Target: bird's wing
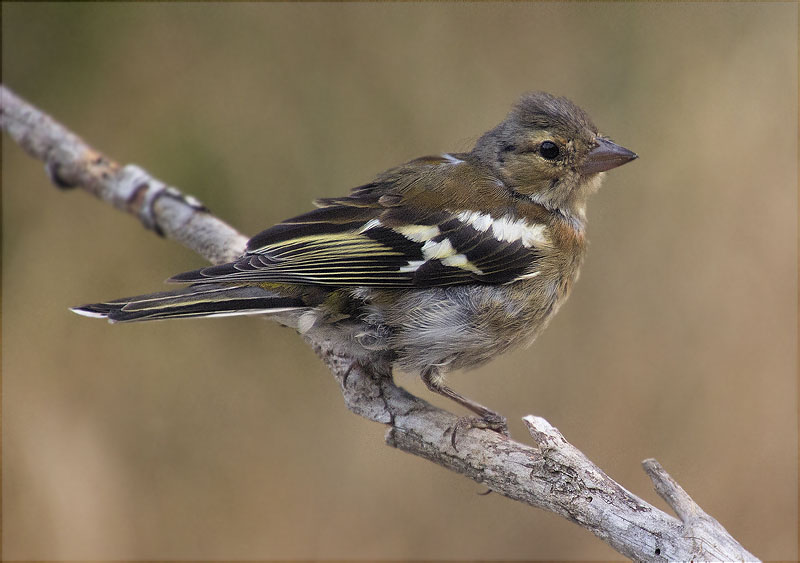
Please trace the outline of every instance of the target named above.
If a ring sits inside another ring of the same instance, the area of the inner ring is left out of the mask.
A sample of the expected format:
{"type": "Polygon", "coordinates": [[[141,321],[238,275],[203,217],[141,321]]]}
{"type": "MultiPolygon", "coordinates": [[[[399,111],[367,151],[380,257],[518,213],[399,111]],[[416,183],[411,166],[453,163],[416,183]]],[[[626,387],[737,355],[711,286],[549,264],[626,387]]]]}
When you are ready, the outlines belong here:
{"type": "MultiPolygon", "coordinates": [[[[227,282],[281,283],[332,286],[361,286],[389,288],[425,287],[480,283],[501,284],[536,275],[536,264],[548,242],[545,226],[508,215],[490,214],[464,209],[423,205],[422,199],[430,196],[428,184],[436,181],[426,176],[413,178],[398,188],[397,177],[355,188],[349,197],[318,201],[320,208],[273,226],[252,238],[244,255],[233,263],[208,267],[175,276],[169,281],[198,283],[227,282]]],[[[407,172],[401,176],[408,181],[407,172]]]]}

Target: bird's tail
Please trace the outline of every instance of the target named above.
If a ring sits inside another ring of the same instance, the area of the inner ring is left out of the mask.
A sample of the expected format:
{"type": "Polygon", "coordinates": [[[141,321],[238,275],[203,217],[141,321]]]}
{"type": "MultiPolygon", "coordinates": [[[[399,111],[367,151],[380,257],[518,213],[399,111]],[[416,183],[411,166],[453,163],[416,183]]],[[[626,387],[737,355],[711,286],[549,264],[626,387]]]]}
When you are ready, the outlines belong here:
{"type": "Polygon", "coordinates": [[[275,313],[305,308],[300,298],[282,296],[272,291],[256,285],[228,284],[199,284],[177,290],[118,299],[112,301],[85,305],[70,309],[76,313],[87,317],[106,318],[111,322],[125,322],[179,318],[212,317],[270,313],[275,313]]]}

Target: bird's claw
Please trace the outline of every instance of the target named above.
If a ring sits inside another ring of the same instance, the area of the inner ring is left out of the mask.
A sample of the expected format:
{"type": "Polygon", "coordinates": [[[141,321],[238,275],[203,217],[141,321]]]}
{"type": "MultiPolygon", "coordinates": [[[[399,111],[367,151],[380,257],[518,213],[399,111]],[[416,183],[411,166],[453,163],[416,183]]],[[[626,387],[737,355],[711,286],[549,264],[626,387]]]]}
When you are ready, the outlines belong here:
{"type": "Polygon", "coordinates": [[[492,413],[479,417],[467,416],[459,418],[453,427],[451,437],[451,443],[454,449],[457,450],[456,444],[459,433],[467,431],[474,428],[492,430],[509,438],[508,426],[506,417],[496,413],[492,413]]]}

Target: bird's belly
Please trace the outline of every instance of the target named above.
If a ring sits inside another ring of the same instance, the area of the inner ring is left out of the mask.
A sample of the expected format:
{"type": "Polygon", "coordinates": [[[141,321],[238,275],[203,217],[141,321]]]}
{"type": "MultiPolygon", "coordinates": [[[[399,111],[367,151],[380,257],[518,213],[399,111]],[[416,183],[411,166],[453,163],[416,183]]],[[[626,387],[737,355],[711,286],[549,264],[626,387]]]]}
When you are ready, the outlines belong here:
{"type": "Polygon", "coordinates": [[[391,308],[382,312],[382,322],[391,329],[388,344],[396,356],[398,366],[407,371],[417,372],[434,365],[445,371],[477,367],[511,348],[530,343],[547,323],[566,296],[560,284],[531,284],[495,287],[479,286],[459,286],[411,292],[398,299],[391,308]]]}

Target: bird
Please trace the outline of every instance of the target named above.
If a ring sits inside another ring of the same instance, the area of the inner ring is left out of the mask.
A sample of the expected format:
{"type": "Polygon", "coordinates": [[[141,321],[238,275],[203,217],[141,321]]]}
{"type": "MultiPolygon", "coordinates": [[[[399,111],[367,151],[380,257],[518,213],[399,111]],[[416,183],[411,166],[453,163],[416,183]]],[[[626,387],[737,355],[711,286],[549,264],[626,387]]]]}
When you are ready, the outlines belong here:
{"type": "Polygon", "coordinates": [[[341,346],[356,364],[386,361],[404,371],[419,374],[428,390],[451,399],[478,416],[460,418],[460,426],[488,428],[507,434],[506,418],[454,390],[444,382],[449,371],[476,368],[512,348],[529,345],[545,328],[570,294],[586,252],[586,204],[607,172],[639,157],[600,133],[586,112],[568,99],[540,91],[523,94],[502,122],[478,138],[472,150],[417,158],[378,174],[372,181],[352,189],[348,196],[317,199],[314,209],[270,227],[249,240],[244,253],[233,262],[205,267],[173,276],[167,282],[190,284],[180,289],[73,307],[74,313],[120,323],[177,318],[214,317],[255,314],[268,316],[312,339],[327,338],[341,346]]]}

